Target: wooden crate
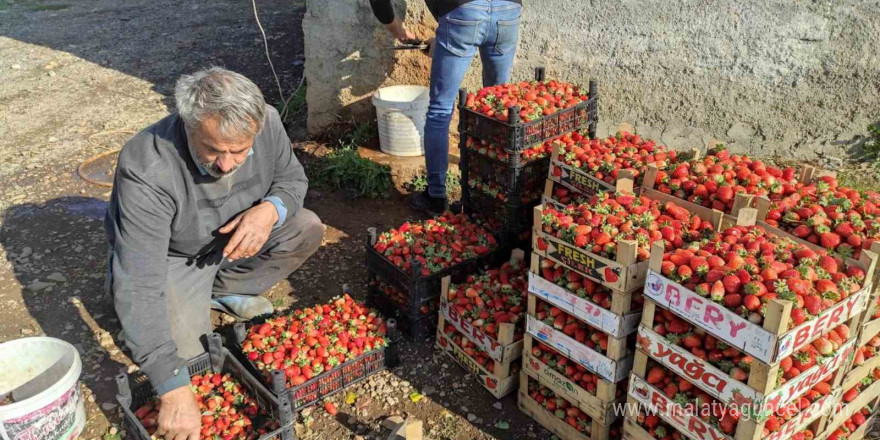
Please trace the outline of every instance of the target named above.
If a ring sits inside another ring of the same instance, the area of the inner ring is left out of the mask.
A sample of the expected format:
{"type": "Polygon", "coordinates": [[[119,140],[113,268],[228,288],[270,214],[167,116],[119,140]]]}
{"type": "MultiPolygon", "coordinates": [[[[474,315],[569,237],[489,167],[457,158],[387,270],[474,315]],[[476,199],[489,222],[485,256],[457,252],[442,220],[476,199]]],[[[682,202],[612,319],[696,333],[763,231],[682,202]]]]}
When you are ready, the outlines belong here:
{"type": "MultiPolygon", "coordinates": [[[[488,353],[490,357],[498,363],[508,364],[522,355],[523,339],[515,340],[515,325],[511,323],[502,323],[498,325],[498,339],[494,338],[472,325],[470,321],[461,316],[449,302],[449,290],[451,282],[451,277],[445,277],[441,280],[440,315],[446,322],[451,324],[469,340],[488,353]]],[[[525,257],[522,250],[517,249],[512,252],[511,258],[523,262],[525,257]]]]}
{"type": "Polygon", "coordinates": [[[602,424],[592,418],[590,436],[586,436],[575,429],[543,408],[534,400],[528,394],[528,384],[529,376],[523,371],[520,376],[520,390],[518,394],[518,406],[521,411],[536,421],[549,431],[556,435],[562,440],[613,440],[611,436],[611,424],[602,424]]]}
{"type": "Polygon", "coordinates": [[[532,254],[531,263],[531,271],[529,275],[529,292],[580,320],[614,337],[623,337],[632,333],[637,329],[641,316],[640,310],[636,309],[632,300],[633,294],[641,291],[641,286],[628,292],[611,291],[611,310],[600,307],[589,299],[580,297],[576,294],[542,277],[540,268],[541,262],[544,258],[536,254],[532,254]]]}
{"type": "Polygon", "coordinates": [[[620,417],[614,410],[614,404],[624,403],[625,394],[617,398],[617,390],[622,384],[600,379],[597,384],[597,389],[595,394],[590,393],[561,373],[532,356],[532,347],[535,341],[528,333],[525,337],[525,345],[523,355],[523,364],[522,368],[529,376],[578,407],[582,411],[601,424],[609,424],[620,417]]]}
{"type": "MultiPolygon", "coordinates": [[[[743,440],[760,440],[764,438],[763,429],[766,421],[744,416],[739,420],[734,436],[726,435],[717,428],[703,421],[696,415],[690,413],[666,396],[664,392],[647,383],[646,378],[649,356],[639,349],[635,356],[633,369],[629,385],[628,404],[641,403],[654,411],[665,421],[690,438],[696,440],[715,440],[720,439],[743,440]]],[[[797,416],[782,425],[778,431],[767,436],[767,440],[782,440],[794,433],[819,420],[823,414],[831,410],[839,400],[842,390],[836,389],[833,393],[815,402],[797,416]]]]}
{"type": "Polygon", "coordinates": [[[436,338],[436,346],[447,354],[464,369],[475,376],[483,387],[498,400],[516,390],[517,376],[511,373],[511,368],[518,360],[505,364],[494,362],[494,367],[491,371],[480,365],[468,355],[450,339],[444,334],[444,316],[440,314],[436,338]]]}
{"type": "MultiPolygon", "coordinates": [[[[617,181],[612,184],[598,178],[580,169],[567,164],[562,161],[558,160],[559,156],[564,153],[563,146],[560,142],[554,142],[548,173],[548,180],[559,184],[577,193],[589,196],[605,192],[612,192],[617,190],[617,181]]],[[[633,181],[634,173],[629,170],[620,170],[618,176],[617,180],[626,179],[633,181]]]]}
{"type": "MultiPolygon", "coordinates": [[[[822,439],[826,438],[835,430],[850,418],[854,413],[869,405],[872,409],[876,409],[877,405],[880,404],[880,381],[876,381],[870,386],[861,392],[857,398],[849,403],[840,402],[842,406],[837,410],[822,418],[820,425],[822,432],[817,438],[822,439]]],[[[863,438],[872,420],[867,420],[856,432],[864,430],[861,438],[863,438]]],[[[849,388],[843,387],[841,391],[846,392],[849,388]]],[[[852,434],[847,440],[853,439],[852,434]]]]}
{"type": "MultiPolygon", "coordinates": [[[[541,203],[559,210],[564,209],[568,204],[563,203],[557,199],[554,189],[558,186],[568,189],[569,191],[577,193],[578,192],[562,184],[556,182],[550,179],[545,182],[545,189],[541,203]]],[[[587,196],[581,194],[581,197],[588,198],[587,196]]]]}
{"type": "MultiPolygon", "coordinates": [[[[645,298],[671,311],[728,344],[767,364],[775,364],[836,326],[849,321],[854,317],[860,317],[867,306],[870,294],[870,286],[866,286],[834,306],[822,312],[818,317],[789,330],[792,303],[784,300],[773,300],[766,304],[767,312],[762,326],[757,325],[722,306],[705,298],[662,275],[660,269],[663,253],[663,244],[658,242],[652,248],[644,292],[645,298]]],[[[864,252],[860,262],[853,261],[865,270],[866,274],[872,274],[876,261],[871,253],[864,252]]],[[[643,323],[648,315],[643,312],[643,323]]]]}
{"type": "Polygon", "coordinates": [[[554,349],[566,357],[607,380],[613,382],[619,382],[625,379],[632,366],[632,350],[627,345],[627,337],[617,338],[609,337],[606,354],[602,354],[592,349],[548,325],[536,319],[537,297],[530,292],[528,302],[528,311],[526,333],[554,349]]]}

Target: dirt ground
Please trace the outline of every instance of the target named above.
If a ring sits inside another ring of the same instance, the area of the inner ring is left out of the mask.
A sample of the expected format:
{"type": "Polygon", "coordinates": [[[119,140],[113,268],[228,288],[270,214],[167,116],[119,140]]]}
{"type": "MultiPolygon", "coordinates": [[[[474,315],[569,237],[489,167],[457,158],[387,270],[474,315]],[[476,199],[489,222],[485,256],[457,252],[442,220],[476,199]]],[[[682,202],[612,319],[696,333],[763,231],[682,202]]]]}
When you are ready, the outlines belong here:
{"type": "MultiPolygon", "coordinates": [[[[120,329],[110,300],[102,294],[106,268],[106,247],[102,222],[110,189],[83,181],[77,173],[77,166],[91,156],[119,148],[131,134],[167,114],[173,106],[172,89],[178,75],[211,65],[222,65],[242,73],[259,83],[270,104],[279,102],[277,87],[266,62],[250,3],[225,0],[211,2],[160,0],[80,0],[76,1],[0,0],[0,179],[7,183],[0,188],[0,342],[31,335],[48,335],[74,343],[83,360],[82,384],[87,401],[87,425],[81,439],[116,439],[122,432],[114,375],[132,364],[115,341],[120,329]]],[[[424,420],[428,439],[546,438],[550,435],[517,410],[514,395],[497,403],[446,356],[433,350],[430,342],[403,343],[402,365],[352,389],[359,396],[355,406],[341,404],[342,395],[334,398],[341,412],[333,419],[320,409],[304,412],[297,427],[302,439],[379,439],[379,422],[389,414],[412,415],[424,420]],[[408,397],[415,389],[427,397],[415,404],[408,397]]],[[[324,246],[298,271],[268,294],[278,307],[304,307],[327,301],[347,282],[361,299],[365,294],[364,244],[366,227],[389,228],[412,216],[397,193],[385,201],[351,200],[340,194],[311,189],[305,205],[319,214],[327,226],[324,246]]],[[[300,23],[305,10],[304,1],[260,0],[258,4],[282,87],[288,93],[299,85],[303,50],[300,23]]],[[[302,137],[301,123],[290,129],[293,138],[302,137]]],[[[90,177],[106,181],[109,176],[89,173],[90,177]]],[[[297,152],[307,162],[310,149],[297,152]]]]}

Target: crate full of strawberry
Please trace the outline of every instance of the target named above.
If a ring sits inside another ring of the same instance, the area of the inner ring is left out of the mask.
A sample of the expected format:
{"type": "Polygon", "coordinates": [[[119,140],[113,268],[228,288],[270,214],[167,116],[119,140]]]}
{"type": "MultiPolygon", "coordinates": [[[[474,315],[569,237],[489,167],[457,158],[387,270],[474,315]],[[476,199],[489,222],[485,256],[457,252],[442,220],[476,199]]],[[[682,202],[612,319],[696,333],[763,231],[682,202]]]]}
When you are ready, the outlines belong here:
{"type": "Polygon", "coordinates": [[[528,314],[526,324],[526,332],[532,337],[553,348],[568,358],[610,382],[620,382],[625,380],[632,365],[632,353],[630,341],[635,339],[626,337],[616,338],[610,336],[554,306],[530,294],[528,304],[528,314]]]}
{"type": "MultiPolygon", "coordinates": [[[[859,440],[873,438],[867,434],[872,424],[876,422],[875,410],[880,403],[880,399],[875,396],[874,398],[868,398],[860,399],[858,402],[854,401],[848,405],[841,407],[834,415],[834,417],[827,421],[823,426],[823,433],[816,437],[817,440],[859,440]]],[[[794,436],[792,440],[797,440],[794,436]]]]}
{"type": "MultiPolygon", "coordinates": [[[[774,365],[768,365],[727,344],[670,312],[648,303],[645,308],[645,317],[637,339],[636,365],[640,359],[648,358],[685,379],[724,404],[737,406],[739,412],[760,423],[773,418],[780,410],[788,408],[792,403],[805,404],[802,399],[813,388],[830,378],[832,384],[839,384],[846,373],[845,367],[854,350],[855,337],[846,325],[841,325],[774,365]]],[[[764,427],[770,432],[776,432],[780,424],[771,420],[764,427]]],[[[815,403],[813,398],[808,403],[815,403]]]]}
{"type": "Polygon", "coordinates": [[[298,410],[386,368],[392,357],[388,349],[387,326],[384,320],[373,311],[355,301],[347,293],[333,299],[328,303],[234,325],[236,343],[233,348],[275,395],[289,399],[294,410],[298,410]]]}
{"type": "Polygon", "coordinates": [[[440,315],[436,339],[437,348],[448,354],[452,359],[468,372],[475,376],[481,385],[496,398],[500,399],[514,391],[518,384],[518,373],[520,369],[520,363],[517,359],[508,363],[503,363],[493,360],[489,353],[459,332],[456,327],[446,322],[440,315]]]}
{"type": "Polygon", "coordinates": [[[591,418],[571,402],[556,394],[550,389],[542,385],[522,371],[520,375],[520,384],[518,396],[518,405],[520,410],[540,424],[549,431],[562,440],[608,440],[621,438],[622,430],[622,420],[607,424],[603,424],[596,420],[591,418]]]}
{"type": "Polygon", "coordinates": [[[859,343],[863,345],[857,346],[845,377],[843,381],[844,386],[848,385],[851,386],[863,378],[872,376],[874,370],[880,366],[880,335],[875,335],[872,337],[864,337],[864,335],[859,335],[859,343]]]}
{"type": "MultiPolygon", "coordinates": [[[[254,377],[223,347],[219,334],[208,335],[208,351],[188,361],[187,365],[191,378],[190,388],[195,396],[201,415],[200,439],[257,440],[295,440],[292,428],[295,418],[290,402],[276,397],[254,377]]],[[[157,396],[143,374],[130,375],[122,373],[116,377],[118,389],[117,398],[122,408],[125,426],[129,436],[139,440],[157,439],[158,417],[161,405],[157,396]]]]}
{"type": "Polygon", "coordinates": [[[704,218],[670,202],[663,202],[644,196],[621,191],[616,193],[605,193],[593,196],[590,203],[568,207],[562,210],[544,206],[535,207],[535,231],[533,236],[535,252],[541,256],[563,264],[589,278],[617,291],[630,291],[644,284],[651,244],[658,242],[676,248],[711,234],[720,220],[718,216],[704,218]]]}
{"type": "Polygon", "coordinates": [[[523,345],[522,341],[525,328],[525,321],[527,290],[527,270],[523,252],[517,249],[512,252],[511,259],[501,265],[467,277],[462,283],[453,284],[450,277],[443,278],[440,308],[440,316],[443,321],[455,327],[458,331],[484,351],[497,362],[507,364],[520,357],[523,345]]]}
{"type": "Polygon", "coordinates": [[[466,148],[461,151],[460,166],[463,172],[463,180],[466,172],[467,178],[479,177],[485,180],[499,185],[505,192],[516,193],[542,188],[544,182],[547,178],[547,172],[550,161],[548,154],[542,154],[543,157],[532,156],[528,161],[521,161],[519,156],[512,154],[505,153],[498,155],[488,155],[482,154],[484,149],[474,150],[466,148]],[[504,160],[498,159],[503,156],[504,160]]]}
{"type": "Polygon", "coordinates": [[[757,226],[738,226],[724,230],[710,239],[665,253],[661,242],[654,246],[644,294],[646,298],[699,326],[722,341],[768,364],[774,364],[833,328],[860,315],[865,308],[869,293],[868,281],[874,269],[875,260],[866,261],[871,254],[865,252],[861,261],[849,260],[843,261],[782,236],[774,235],[757,226]]]}
{"type": "Polygon", "coordinates": [[[644,300],[641,287],[629,292],[617,292],[561,264],[533,253],[528,291],[541,299],[613,337],[624,337],[636,331],[640,319],[644,300]]]}
{"type": "Polygon", "coordinates": [[[545,184],[545,190],[541,200],[542,205],[559,210],[563,210],[569,205],[578,205],[590,202],[590,196],[586,195],[573,190],[548,178],[545,184]]]}
{"type": "Polygon", "coordinates": [[[569,359],[556,350],[527,334],[524,341],[523,370],[529,376],[561,397],[567,400],[594,420],[602,424],[607,424],[621,417],[615,406],[625,400],[626,390],[626,381],[615,383],[602,378],[576,362],[569,359]]]}
{"type": "Polygon", "coordinates": [[[763,203],[762,218],[768,224],[839,255],[844,258],[858,258],[862,250],[870,250],[875,243],[880,242],[880,193],[873,191],[861,191],[839,185],[837,179],[831,176],[823,176],[816,179],[811,183],[800,188],[794,193],[780,200],[758,199],[763,203]]]}
{"type": "Polygon", "coordinates": [[[677,152],[648,139],[643,139],[638,135],[619,131],[617,134],[603,139],[591,139],[573,135],[557,140],[554,144],[548,178],[574,191],[587,195],[594,195],[601,192],[615,191],[618,178],[632,179],[637,186],[641,186],[645,177],[648,165],[653,164],[660,171],[653,176],[658,183],[665,178],[665,170],[678,161],[677,152]]]}
{"type": "Polygon", "coordinates": [[[374,228],[369,228],[368,240],[366,248],[366,265],[371,278],[380,278],[397,289],[403,291],[410,302],[408,310],[418,309],[425,298],[436,298],[440,296],[441,280],[444,276],[451,276],[456,282],[476,271],[497,256],[495,251],[498,246],[496,238],[481,226],[469,220],[466,215],[447,212],[440,216],[420,222],[405,222],[400,227],[378,234],[374,228]]]}
{"type": "Polygon", "coordinates": [[[638,408],[638,412],[633,416],[627,413],[627,417],[624,421],[623,436],[623,440],[684,440],[690,437],[677,430],[671,425],[665,422],[654,412],[647,409],[643,404],[637,404],[638,408]]]}
{"type": "Polygon", "coordinates": [[[588,90],[575,85],[555,80],[544,80],[544,68],[537,68],[534,81],[503,84],[484,88],[475,93],[468,93],[464,88],[459,91],[459,131],[461,139],[472,138],[491,142],[510,152],[518,152],[543,143],[553,138],[578,130],[589,130],[590,137],[594,137],[598,120],[597,91],[597,82],[590,80],[588,90]]]}
{"type": "MultiPolygon", "coordinates": [[[[516,153],[511,153],[500,146],[489,141],[469,137],[464,140],[464,148],[489,158],[499,163],[507,164],[509,160],[516,153]]],[[[552,139],[540,144],[524,149],[519,152],[519,160],[520,164],[529,163],[539,159],[548,158],[552,149],[552,139]]]]}
{"type": "Polygon", "coordinates": [[[780,168],[768,165],[762,161],[747,156],[732,154],[722,147],[713,149],[704,157],[680,162],[663,173],[656,167],[648,165],[649,170],[645,176],[659,176],[660,178],[646,178],[645,187],[656,183],[654,188],[658,191],[706,208],[716,209],[729,214],[734,212],[736,195],[741,193],[757,197],[765,196],[771,200],[780,200],[794,193],[811,179],[813,168],[805,167],[799,174],[792,167],[780,168]]]}

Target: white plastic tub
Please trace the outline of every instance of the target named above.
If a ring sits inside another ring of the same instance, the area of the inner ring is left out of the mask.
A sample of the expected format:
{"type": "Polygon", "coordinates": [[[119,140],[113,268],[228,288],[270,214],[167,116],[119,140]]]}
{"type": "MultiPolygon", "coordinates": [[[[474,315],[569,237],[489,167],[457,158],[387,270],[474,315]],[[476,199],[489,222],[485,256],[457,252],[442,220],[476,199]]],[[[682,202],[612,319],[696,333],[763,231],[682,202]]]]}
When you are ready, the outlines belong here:
{"type": "Polygon", "coordinates": [[[13,403],[0,406],[0,440],[61,440],[74,439],[82,432],[85,422],[84,404],[78,383],[82,368],[79,352],[71,344],[58,339],[46,337],[30,337],[0,344],[0,399],[12,393],[13,403]]]}
{"type": "Polygon", "coordinates": [[[398,85],[379,89],[371,99],[376,109],[380,142],[380,148],[384,153],[396,156],[419,156],[424,154],[424,129],[429,99],[429,89],[423,86],[405,85],[398,85]]]}

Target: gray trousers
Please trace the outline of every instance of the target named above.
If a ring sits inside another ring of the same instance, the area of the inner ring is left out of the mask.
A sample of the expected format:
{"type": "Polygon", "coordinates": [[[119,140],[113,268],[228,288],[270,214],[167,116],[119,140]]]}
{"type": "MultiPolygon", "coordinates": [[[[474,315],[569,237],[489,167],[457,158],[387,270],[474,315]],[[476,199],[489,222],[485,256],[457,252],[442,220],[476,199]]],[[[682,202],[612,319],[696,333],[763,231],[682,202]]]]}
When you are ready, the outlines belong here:
{"type": "Polygon", "coordinates": [[[273,230],[265,245],[258,254],[250,258],[229,262],[225,259],[215,264],[198,264],[191,259],[176,257],[168,257],[168,280],[165,294],[172,339],[176,343],[178,357],[189,360],[205,351],[199,337],[212,332],[210,305],[212,297],[227,295],[258,295],[272,287],[302,265],[321,245],[324,231],[322,223],[314,212],[301,207],[294,218],[288,218],[283,225],[273,230]]]}

